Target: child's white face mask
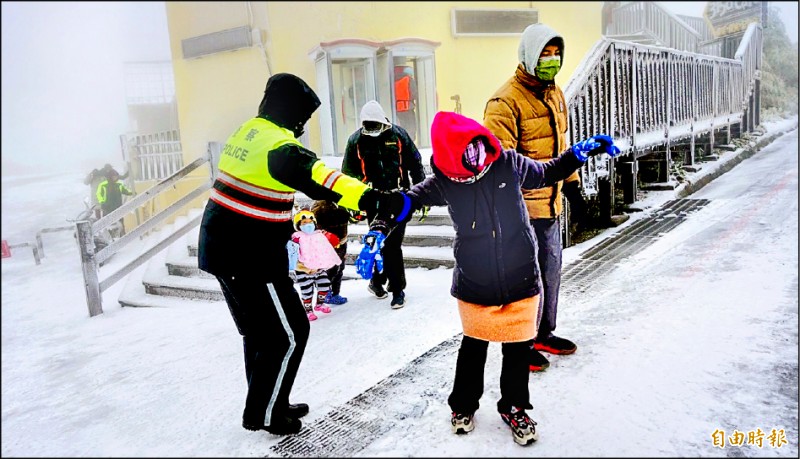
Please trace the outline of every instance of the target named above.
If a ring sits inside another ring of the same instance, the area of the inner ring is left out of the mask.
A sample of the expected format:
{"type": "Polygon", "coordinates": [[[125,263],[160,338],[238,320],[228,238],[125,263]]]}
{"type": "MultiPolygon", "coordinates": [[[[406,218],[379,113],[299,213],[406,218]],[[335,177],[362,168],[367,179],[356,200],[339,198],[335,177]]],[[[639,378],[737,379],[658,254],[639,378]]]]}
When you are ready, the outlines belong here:
{"type": "Polygon", "coordinates": [[[300,224],[299,229],[303,232],[307,234],[311,234],[315,231],[315,227],[314,223],[308,223],[304,224],[300,224]]]}

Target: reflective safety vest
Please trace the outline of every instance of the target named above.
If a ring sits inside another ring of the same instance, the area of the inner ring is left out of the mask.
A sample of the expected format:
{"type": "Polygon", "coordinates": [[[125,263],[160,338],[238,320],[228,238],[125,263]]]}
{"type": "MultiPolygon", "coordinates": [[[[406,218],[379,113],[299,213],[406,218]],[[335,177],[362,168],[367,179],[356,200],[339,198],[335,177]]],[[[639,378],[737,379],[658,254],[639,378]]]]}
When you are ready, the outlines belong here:
{"type": "Polygon", "coordinates": [[[406,75],[395,82],[395,88],[396,110],[400,112],[410,111],[411,101],[410,80],[410,76],[406,75]]]}
{"type": "Polygon", "coordinates": [[[268,166],[269,152],[280,146],[290,143],[301,145],[290,130],[280,127],[265,119],[255,117],[246,122],[229,137],[221,153],[218,165],[219,173],[211,191],[210,199],[235,212],[257,219],[278,222],[287,221],[291,219],[295,190],[277,181],[270,175],[268,166]]]}
{"type": "MultiPolygon", "coordinates": [[[[210,194],[210,199],[222,206],[237,213],[261,220],[275,222],[291,221],[295,189],[283,184],[271,176],[268,165],[270,152],[286,144],[302,145],[290,130],[280,127],[265,119],[256,117],[246,122],[229,137],[220,155],[218,166],[219,172],[210,194]]],[[[336,192],[342,196],[338,204],[349,209],[357,210],[360,197],[369,188],[357,180],[351,178],[334,169],[329,168],[321,161],[316,161],[311,168],[311,179],[317,183],[336,192]]]]}

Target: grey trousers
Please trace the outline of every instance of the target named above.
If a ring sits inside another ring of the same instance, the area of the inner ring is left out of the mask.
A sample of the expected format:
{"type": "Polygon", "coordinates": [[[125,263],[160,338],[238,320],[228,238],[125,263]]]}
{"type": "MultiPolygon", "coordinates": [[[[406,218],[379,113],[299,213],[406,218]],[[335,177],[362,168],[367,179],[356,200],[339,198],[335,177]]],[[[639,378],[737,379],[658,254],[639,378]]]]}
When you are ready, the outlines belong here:
{"type": "Polygon", "coordinates": [[[535,340],[540,341],[549,337],[556,328],[556,321],[561,280],[562,256],[562,242],[560,222],[560,218],[553,219],[531,219],[530,223],[535,233],[537,244],[537,257],[539,265],[542,287],[542,293],[540,297],[540,319],[538,335],[535,340]]]}

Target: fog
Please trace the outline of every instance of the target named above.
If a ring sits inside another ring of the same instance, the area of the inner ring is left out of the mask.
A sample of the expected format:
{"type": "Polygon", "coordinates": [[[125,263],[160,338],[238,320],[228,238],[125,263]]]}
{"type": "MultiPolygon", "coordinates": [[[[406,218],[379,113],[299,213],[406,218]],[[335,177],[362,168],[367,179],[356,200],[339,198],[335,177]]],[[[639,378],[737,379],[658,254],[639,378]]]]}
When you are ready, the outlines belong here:
{"type": "MultiPolygon", "coordinates": [[[[125,62],[167,60],[171,58],[164,2],[4,2],[2,9],[2,175],[28,174],[61,171],[88,171],[105,163],[122,166],[122,157],[119,136],[127,131],[128,123],[125,95],[123,66],[125,62]]],[[[790,38],[797,42],[797,2],[769,2],[779,7],[790,38]]],[[[706,2],[661,2],[665,6],[677,14],[701,16],[706,2]]]]}
{"type": "Polygon", "coordinates": [[[42,173],[54,171],[88,171],[105,163],[123,165],[119,136],[127,131],[128,118],[125,97],[123,62],[171,60],[164,2],[4,2],[2,7],[2,175],[42,173]]]}

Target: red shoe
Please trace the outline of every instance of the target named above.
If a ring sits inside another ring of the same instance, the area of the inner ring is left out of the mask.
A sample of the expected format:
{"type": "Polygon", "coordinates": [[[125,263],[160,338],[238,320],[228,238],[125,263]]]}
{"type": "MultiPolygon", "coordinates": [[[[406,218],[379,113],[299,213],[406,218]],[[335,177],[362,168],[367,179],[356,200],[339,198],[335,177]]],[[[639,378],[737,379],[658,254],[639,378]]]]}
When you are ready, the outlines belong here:
{"type": "Polygon", "coordinates": [[[541,353],[534,349],[531,349],[529,364],[530,364],[529,368],[531,372],[535,372],[542,371],[546,370],[550,364],[548,360],[541,353]]]}
{"type": "Polygon", "coordinates": [[[569,340],[552,335],[544,341],[537,341],[533,344],[535,350],[557,355],[567,355],[572,354],[577,351],[577,346],[569,340]]]}

